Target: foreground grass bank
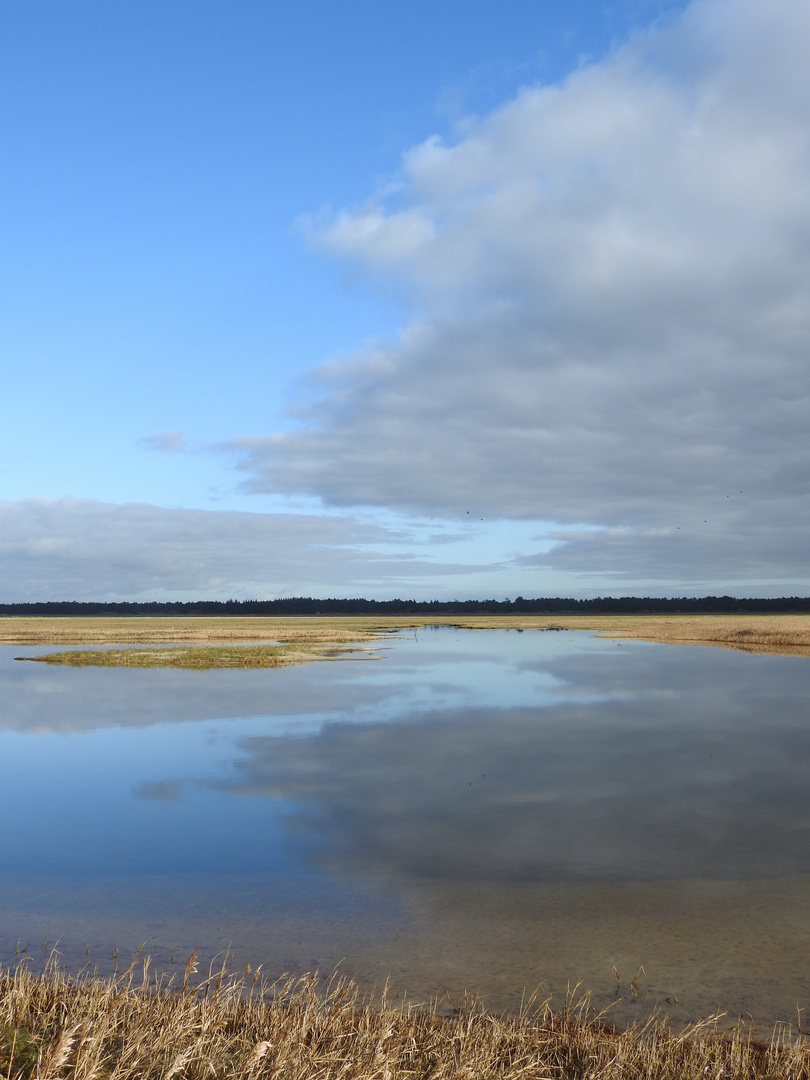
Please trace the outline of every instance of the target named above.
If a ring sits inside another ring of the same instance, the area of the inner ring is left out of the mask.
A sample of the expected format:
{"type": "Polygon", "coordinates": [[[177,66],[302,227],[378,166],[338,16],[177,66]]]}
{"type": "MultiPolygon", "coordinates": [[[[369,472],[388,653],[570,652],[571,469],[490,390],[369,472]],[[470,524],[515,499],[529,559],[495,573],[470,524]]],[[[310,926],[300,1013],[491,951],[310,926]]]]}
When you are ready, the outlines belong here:
{"type": "Polygon", "coordinates": [[[727,1080],[796,1079],[810,1076],[810,1042],[785,1028],[763,1042],[742,1024],[730,1033],[720,1033],[715,1019],[676,1032],[662,1018],[620,1033],[590,1013],[586,999],[555,1012],[546,1004],[526,1008],[522,1015],[500,1017],[485,1013],[473,1000],[465,1002],[448,1017],[439,1015],[435,1008],[394,1004],[385,992],[375,1001],[363,998],[352,981],[341,979],[321,987],[311,975],[266,986],[247,970],[240,978],[217,973],[198,984],[191,959],[180,987],[167,987],[148,979],[148,965],[110,981],[86,976],[75,980],[52,968],[42,976],[31,975],[25,967],[0,976],[0,1074],[7,1080],[155,1080],[272,1077],[276,1080],[379,1080],[465,1078],[631,1080],[704,1080],[708,1077],[727,1080]]]}
{"type": "Polygon", "coordinates": [[[76,665],[203,668],[220,667],[273,667],[365,655],[356,647],[377,642],[396,630],[418,630],[437,625],[451,625],[469,629],[562,630],[590,630],[602,636],[679,644],[711,645],[754,653],[810,656],[810,614],[782,615],[730,615],[481,616],[461,617],[378,617],[348,616],[268,618],[262,617],[135,617],[36,618],[15,616],[0,618],[0,645],[123,645],[140,647],[109,650],[103,654],[81,649],[29,658],[51,663],[76,665]]]}

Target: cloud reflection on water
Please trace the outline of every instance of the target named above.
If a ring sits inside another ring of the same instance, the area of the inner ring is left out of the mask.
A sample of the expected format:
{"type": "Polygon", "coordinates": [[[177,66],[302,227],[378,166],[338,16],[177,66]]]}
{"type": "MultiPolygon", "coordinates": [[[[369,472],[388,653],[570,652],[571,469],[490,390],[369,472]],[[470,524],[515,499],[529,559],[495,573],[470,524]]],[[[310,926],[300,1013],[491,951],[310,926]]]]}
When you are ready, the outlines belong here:
{"type": "Polygon", "coordinates": [[[741,657],[717,650],[634,646],[619,654],[555,657],[554,674],[575,694],[595,698],[535,708],[462,708],[420,713],[377,724],[331,723],[309,738],[254,736],[243,741],[244,757],[223,790],[285,798],[300,807],[293,823],[297,836],[307,835],[331,870],[391,879],[404,888],[411,879],[529,882],[576,879],[755,878],[810,872],[810,733],[805,720],[806,667],[801,659],[741,657]]]}
{"type": "MultiPolygon", "coordinates": [[[[422,629],[421,638],[404,632],[378,644],[383,663],[368,659],[264,670],[208,670],[138,669],[53,666],[16,662],[14,656],[41,656],[49,647],[0,646],[0,731],[16,731],[26,734],[87,733],[110,728],[141,728],[164,723],[215,721],[254,716],[264,717],[274,733],[316,731],[330,718],[358,722],[425,709],[473,703],[536,704],[570,695],[570,688],[551,671],[557,635],[507,633],[497,638],[442,627],[422,629]],[[545,657],[545,662],[529,663],[525,658],[545,657]]],[[[600,645],[587,634],[567,634],[566,646],[571,652],[591,652],[600,645]]]]}

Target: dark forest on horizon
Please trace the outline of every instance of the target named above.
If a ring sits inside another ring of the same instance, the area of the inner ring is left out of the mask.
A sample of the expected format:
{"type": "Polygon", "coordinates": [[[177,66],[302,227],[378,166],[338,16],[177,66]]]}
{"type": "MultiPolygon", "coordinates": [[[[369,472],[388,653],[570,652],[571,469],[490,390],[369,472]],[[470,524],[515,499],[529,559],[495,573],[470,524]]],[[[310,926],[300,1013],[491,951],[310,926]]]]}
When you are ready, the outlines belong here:
{"type": "Polygon", "coordinates": [[[18,603],[0,603],[0,615],[41,616],[240,616],[439,615],[660,614],[742,613],[775,614],[810,612],[810,597],[754,598],[737,598],[725,595],[696,598],[612,597],[581,599],[559,597],[469,600],[437,601],[316,598],[303,597],[266,600],[110,602],[60,601],[18,603]]]}

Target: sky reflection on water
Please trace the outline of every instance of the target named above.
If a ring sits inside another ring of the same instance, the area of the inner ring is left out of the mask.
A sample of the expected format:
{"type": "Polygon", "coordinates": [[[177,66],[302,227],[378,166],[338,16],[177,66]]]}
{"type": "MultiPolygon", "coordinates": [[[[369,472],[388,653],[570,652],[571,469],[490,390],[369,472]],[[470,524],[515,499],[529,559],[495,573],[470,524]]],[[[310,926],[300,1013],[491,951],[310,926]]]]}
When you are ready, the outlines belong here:
{"type": "Polygon", "coordinates": [[[568,978],[584,978],[605,1001],[616,984],[610,968],[645,967],[647,1005],[670,999],[674,1013],[754,1006],[763,1020],[806,1001],[807,936],[802,915],[810,896],[810,742],[806,660],[595,639],[586,633],[465,632],[444,628],[400,635],[382,644],[381,659],[266,671],[207,672],[52,668],[13,661],[24,650],[4,648],[0,660],[0,735],[3,891],[0,954],[7,962],[17,940],[60,936],[67,958],[86,948],[97,964],[116,946],[132,949],[147,938],[160,962],[202,944],[211,954],[231,943],[239,959],[265,963],[267,970],[344,963],[368,980],[389,975],[418,996],[476,987],[501,1006],[541,979],[558,994],[568,978]]]}

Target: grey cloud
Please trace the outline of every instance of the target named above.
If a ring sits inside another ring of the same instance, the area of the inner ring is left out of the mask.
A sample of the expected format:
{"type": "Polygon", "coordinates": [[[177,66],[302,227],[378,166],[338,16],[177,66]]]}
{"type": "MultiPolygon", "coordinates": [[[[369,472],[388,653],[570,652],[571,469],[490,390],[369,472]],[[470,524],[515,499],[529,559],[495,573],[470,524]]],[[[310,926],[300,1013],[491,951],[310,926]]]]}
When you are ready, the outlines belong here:
{"type": "Polygon", "coordinates": [[[669,593],[680,587],[691,595],[743,589],[754,590],[760,595],[794,594],[806,591],[810,581],[806,556],[807,514],[801,500],[792,500],[787,491],[777,498],[752,499],[737,492],[728,497],[719,493],[695,502],[684,514],[683,507],[670,506],[669,520],[652,527],[644,524],[593,529],[571,529],[551,534],[556,541],[554,548],[516,556],[515,566],[576,574],[578,582],[599,581],[604,591],[612,582],[616,589],[639,588],[639,583],[652,582],[652,587],[669,593]]]}
{"type": "Polygon", "coordinates": [[[233,443],[249,491],[311,492],[336,505],[370,504],[454,518],[474,504],[488,516],[599,524],[614,530],[604,545],[594,537],[559,548],[550,563],[581,566],[594,551],[606,571],[629,572],[638,551],[656,577],[711,578],[726,544],[736,573],[745,579],[804,575],[801,546],[810,526],[810,470],[803,447],[810,424],[810,159],[806,118],[810,109],[810,10],[802,0],[699,0],[663,30],[640,35],[603,62],[580,70],[559,86],[528,88],[503,108],[475,123],[452,146],[431,138],[407,154],[398,202],[375,201],[340,215],[316,237],[321,246],[402,292],[415,314],[398,341],[333,362],[320,372],[295,432],[233,443]],[[688,544],[673,533],[704,519],[713,531],[708,541],[694,533],[688,544]],[[727,493],[746,493],[724,508],[727,493]]]}
{"type": "Polygon", "coordinates": [[[724,583],[757,582],[761,593],[781,592],[780,582],[789,589],[810,583],[810,576],[806,564],[806,531],[798,527],[805,518],[788,507],[776,507],[770,517],[760,520],[761,506],[753,511],[749,520],[742,515],[726,515],[707,509],[710,519],[685,519],[682,526],[671,525],[657,529],[612,528],[598,531],[575,531],[560,535],[560,544],[549,552],[523,556],[516,561],[523,566],[552,567],[556,570],[596,576],[612,574],[617,582],[623,580],[689,583],[696,591],[712,591],[724,583]]]}
{"type": "Polygon", "coordinates": [[[130,599],[140,597],[242,597],[319,594],[385,588],[445,574],[466,576],[482,567],[435,563],[413,555],[411,536],[348,516],[243,513],[161,508],[138,504],[120,506],[70,498],[58,500],[36,499],[0,502],[0,597],[4,602],[71,599],[130,599]],[[385,546],[386,554],[374,551],[375,545],[385,546]]]}
{"type": "Polygon", "coordinates": [[[146,435],[138,440],[140,446],[150,451],[169,452],[180,452],[186,449],[187,445],[185,435],[177,430],[146,435]]]}

